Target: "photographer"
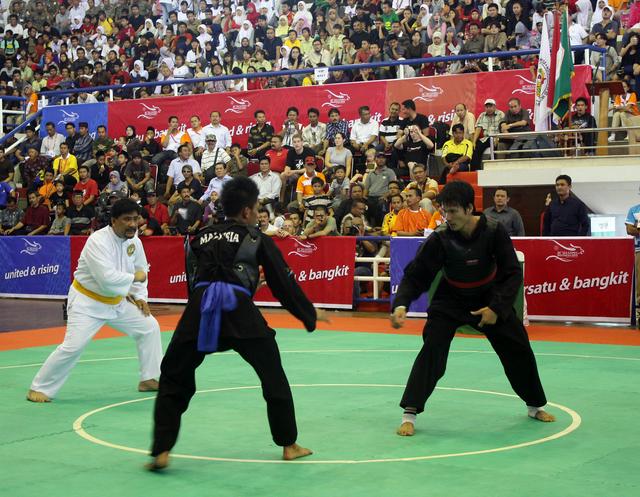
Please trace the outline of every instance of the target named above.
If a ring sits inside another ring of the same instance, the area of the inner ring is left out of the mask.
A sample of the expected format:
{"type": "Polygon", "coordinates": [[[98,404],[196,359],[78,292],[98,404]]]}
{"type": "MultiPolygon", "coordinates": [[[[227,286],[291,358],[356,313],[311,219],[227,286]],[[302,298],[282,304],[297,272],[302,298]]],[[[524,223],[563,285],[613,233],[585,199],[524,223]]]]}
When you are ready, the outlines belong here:
{"type": "Polygon", "coordinates": [[[400,157],[396,173],[399,176],[410,176],[412,172],[409,167],[409,163],[414,163],[428,164],[428,157],[430,152],[434,149],[435,145],[416,124],[405,127],[400,137],[394,142],[394,148],[398,150],[400,157]]]}

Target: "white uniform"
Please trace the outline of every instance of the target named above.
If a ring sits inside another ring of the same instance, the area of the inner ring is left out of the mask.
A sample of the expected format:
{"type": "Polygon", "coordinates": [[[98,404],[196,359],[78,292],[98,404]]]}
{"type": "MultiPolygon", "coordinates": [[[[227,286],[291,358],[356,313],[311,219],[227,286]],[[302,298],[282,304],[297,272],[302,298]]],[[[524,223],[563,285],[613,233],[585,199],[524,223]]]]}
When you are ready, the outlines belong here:
{"type": "Polygon", "coordinates": [[[148,297],[147,283],[133,282],[135,269],[147,271],[148,264],[140,238],[126,239],[118,237],[109,225],[91,235],[81,253],[68,296],[68,317],[67,328],[63,343],[53,351],[34,378],[30,388],[53,399],[63,385],[87,345],[102,326],[108,325],[134,338],[136,342],[140,366],[140,381],[159,378],[162,353],[159,324],[153,316],[144,316],[141,310],[126,300],[127,294],[146,301],[148,297]]]}

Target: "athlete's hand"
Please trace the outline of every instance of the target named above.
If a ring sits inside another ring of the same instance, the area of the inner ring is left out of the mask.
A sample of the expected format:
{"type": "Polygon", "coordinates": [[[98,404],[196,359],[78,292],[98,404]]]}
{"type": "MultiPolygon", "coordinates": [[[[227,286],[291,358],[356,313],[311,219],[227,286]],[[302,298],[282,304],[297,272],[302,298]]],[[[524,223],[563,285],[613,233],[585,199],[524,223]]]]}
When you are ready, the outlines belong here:
{"type": "Polygon", "coordinates": [[[136,270],[134,274],[134,282],[138,282],[142,283],[146,281],[147,277],[146,272],[142,270],[136,270]]]}
{"type": "Polygon", "coordinates": [[[136,300],[133,296],[129,295],[126,300],[133,304],[140,309],[143,314],[146,317],[151,315],[150,309],[148,303],[142,299],[136,300]]]}
{"type": "Polygon", "coordinates": [[[316,309],[316,313],[317,317],[316,320],[319,321],[328,323],[332,322],[329,315],[325,310],[321,309],[316,309]]]}
{"type": "Polygon", "coordinates": [[[492,325],[496,323],[498,316],[493,310],[488,307],[484,307],[482,308],[471,312],[472,315],[477,316],[481,316],[481,319],[478,325],[479,328],[481,328],[485,325],[492,325]]]}
{"type": "Polygon", "coordinates": [[[394,329],[398,329],[403,327],[405,323],[407,311],[405,307],[397,307],[394,311],[390,316],[391,324],[394,329]]]}

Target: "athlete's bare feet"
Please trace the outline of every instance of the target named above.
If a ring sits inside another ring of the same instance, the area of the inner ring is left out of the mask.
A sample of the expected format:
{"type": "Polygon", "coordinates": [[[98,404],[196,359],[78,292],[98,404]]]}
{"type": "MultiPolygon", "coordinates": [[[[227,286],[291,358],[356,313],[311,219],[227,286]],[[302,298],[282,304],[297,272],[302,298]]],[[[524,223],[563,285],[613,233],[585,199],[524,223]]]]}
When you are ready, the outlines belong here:
{"type": "Polygon", "coordinates": [[[46,403],[51,402],[51,399],[46,395],[44,393],[32,390],[29,390],[26,399],[32,402],[39,403],[46,403]]]}
{"type": "Polygon", "coordinates": [[[167,468],[169,464],[169,451],[165,451],[156,456],[153,461],[145,465],[145,468],[151,471],[159,471],[163,470],[167,468]]]}
{"type": "Polygon", "coordinates": [[[407,422],[403,422],[397,430],[397,434],[401,436],[413,436],[415,431],[415,428],[413,423],[407,422]]]}
{"type": "Polygon", "coordinates": [[[287,446],[283,448],[283,460],[293,460],[307,456],[313,454],[311,450],[300,446],[294,443],[294,444],[287,446]]]}
{"type": "Polygon", "coordinates": [[[147,392],[158,391],[159,387],[159,383],[157,380],[153,379],[148,379],[150,380],[141,381],[138,386],[138,391],[141,392],[147,392]]]}
{"type": "Polygon", "coordinates": [[[555,422],[556,420],[555,416],[554,416],[546,411],[540,410],[536,412],[535,416],[530,416],[534,419],[536,419],[543,422],[555,422]]]}

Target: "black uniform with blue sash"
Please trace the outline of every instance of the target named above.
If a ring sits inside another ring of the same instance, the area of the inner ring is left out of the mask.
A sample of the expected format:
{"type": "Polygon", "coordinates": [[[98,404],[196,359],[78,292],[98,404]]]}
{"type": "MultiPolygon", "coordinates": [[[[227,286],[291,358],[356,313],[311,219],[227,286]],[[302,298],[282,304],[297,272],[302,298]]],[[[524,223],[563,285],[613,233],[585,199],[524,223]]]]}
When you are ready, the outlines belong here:
{"type": "Polygon", "coordinates": [[[308,331],[314,331],[316,324],[316,311],[295,280],[274,241],[253,227],[231,221],[205,228],[191,242],[193,264],[187,264],[191,288],[189,301],[175,331],[162,363],[160,385],[154,413],[155,424],[152,456],[171,450],[177,439],[181,416],[185,412],[196,389],[195,372],[207,353],[233,349],[254,368],[261,381],[272,435],[275,443],[283,447],[295,443],[297,436],[294,406],[289,384],[281,364],[274,330],[270,328],[252,299],[258,284],[260,265],[263,269],[265,279],[273,294],[287,310],[300,320],[308,331]]]}

